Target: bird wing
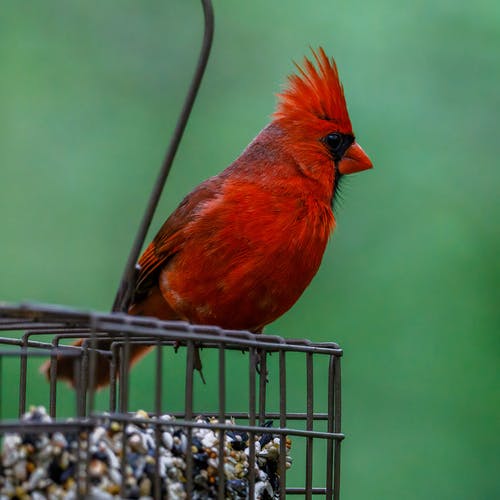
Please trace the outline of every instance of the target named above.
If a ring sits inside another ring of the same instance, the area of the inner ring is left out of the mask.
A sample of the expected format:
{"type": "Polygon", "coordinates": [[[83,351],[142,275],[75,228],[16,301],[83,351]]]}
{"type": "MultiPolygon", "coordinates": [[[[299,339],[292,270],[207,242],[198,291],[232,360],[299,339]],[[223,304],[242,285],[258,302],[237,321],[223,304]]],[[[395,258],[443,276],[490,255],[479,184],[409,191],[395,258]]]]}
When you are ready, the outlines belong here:
{"type": "Polygon", "coordinates": [[[187,237],[186,226],[195,219],[200,212],[203,205],[217,195],[217,188],[220,184],[220,180],[216,177],[207,180],[196,188],[188,195],[184,199],[176,209],[165,222],[153,240],[146,249],[138,261],[138,270],[135,283],[134,302],[138,302],[147,295],[151,287],[158,285],[158,275],[166,263],[177,253],[181,250],[187,237]]]}

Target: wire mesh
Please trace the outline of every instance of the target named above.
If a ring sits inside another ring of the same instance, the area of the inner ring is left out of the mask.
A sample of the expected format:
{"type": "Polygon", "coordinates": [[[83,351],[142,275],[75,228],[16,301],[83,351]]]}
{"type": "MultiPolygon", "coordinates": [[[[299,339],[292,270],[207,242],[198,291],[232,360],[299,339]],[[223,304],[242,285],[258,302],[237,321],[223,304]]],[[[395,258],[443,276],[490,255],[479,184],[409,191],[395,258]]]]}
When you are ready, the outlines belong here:
{"type": "MultiPolygon", "coordinates": [[[[175,426],[184,430],[187,437],[185,490],[189,499],[193,491],[193,429],[210,428],[218,435],[219,457],[225,456],[222,444],[226,433],[247,433],[250,439],[268,432],[271,421],[273,435],[280,436],[276,475],[279,479],[278,499],[290,495],[300,495],[307,499],[317,494],[330,499],[339,499],[340,481],[341,408],[340,358],[343,352],[336,343],[313,343],[307,340],[223,330],[217,327],[191,325],[183,322],[169,322],[117,313],[84,312],[64,307],[29,304],[21,305],[0,304],[0,356],[0,375],[3,384],[19,385],[17,404],[0,393],[0,436],[11,432],[26,433],[56,432],[65,429],[88,437],[88,430],[106,418],[124,424],[145,424],[130,406],[130,395],[135,382],[127,370],[131,345],[138,343],[150,346],[154,352],[146,359],[154,365],[153,378],[148,389],[147,423],[155,428],[156,450],[160,448],[160,434],[165,423],[158,417],[167,413],[175,417],[175,426]],[[41,375],[36,373],[42,361],[49,359],[50,363],[49,389],[45,403],[52,422],[25,422],[18,419],[28,410],[31,396],[29,380],[41,375]],[[55,378],[58,360],[67,356],[74,358],[75,380],[74,408],[68,411],[67,402],[73,392],[55,378]],[[111,384],[96,400],[93,378],[96,362],[109,361],[111,384]],[[211,360],[213,375],[205,386],[194,370],[195,349],[202,349],[202,358],[211,360]],[[180,384],[184,380],[184,401],[168,402],[166,396],[172,383],[180,384]],[[290,409],[290,394],[304,386],[303,409],[290,409]],[[211,395],[211,409],[202,408],[197,398],[200,388],[211,395]],[[286,461],[286,447],[291,439],[297,460],[290,469],[286,461]],[[110,350],[94,349],[98,338],[112,339],[110,350]],[[325,393],[319,393],[318,388],[325,386],[314,382],[319,377],[328,380],[325,393]],[[234,378],[238,379],[241,392],[227,391],[234,378]],[[166,355],[173,356],[175,351],[183,371],[179,373],[179,363],[166,362],[166,355]],[[83,344],[78,347],[65,344],[76,338],[84,338],[83,344]],[[71,422],[61,416],[69,411],[71,422]],[[201,422],[197,415],[202,415],[207,421],[201,422]],[[301,362],[305,370],[296,370],[301,362]]],[[[255,465],[257,458],[254,448],[249,447],[248,498],[255,498],[255,465]]],[[[216,498],[227,498],[224,460],[219,460],[216,498]]],[[[89,457],[81,454],[77,465],[83,477],[88,477],[89,457]]],[[[88,481],[83,481],[78,493],[83,499],[88,492],[88,481]]],[[[155,499],[164,497],[159,482],[155,486],[155,499]]],[[[127,464],[123,458],[121,466],[124,478],[127,464]]],[[[125,484],[121,484],[121,494],[125,498],[125,484]]]]}

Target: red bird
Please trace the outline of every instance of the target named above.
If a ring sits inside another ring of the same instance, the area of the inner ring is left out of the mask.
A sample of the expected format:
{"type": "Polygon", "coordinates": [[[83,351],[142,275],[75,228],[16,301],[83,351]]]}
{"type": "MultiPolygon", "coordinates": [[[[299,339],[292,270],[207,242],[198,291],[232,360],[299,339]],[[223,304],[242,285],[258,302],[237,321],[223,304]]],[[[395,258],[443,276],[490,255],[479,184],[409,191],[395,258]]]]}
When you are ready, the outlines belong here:
{"type": "MultiPolygon", "coordinates": [[[[313,54],[316,66],[306,57],[303,67],[297,66],[298,74],[290,75],[287,88],[278,96],[279,101],[271,123],[266,126],[231,165],[219,174],[203,182],[188,195],[166,221],[140,258],[134,300],[129,310],[129,314],[155,317],[166,320],[184,320],[196,324],[217,325],[227,329],[242,329],[259,332],[293,306],[318,271],[328,240],[336,224],[332,207],[342,176],[371,168],[371,161],[355,140],[335,62],[321,48],[313,54]]],[[[58,377],[73,382],[73,370],[71,357],[58,361],[58,377]]],[[[109,365],[99,360],[96,376],[98,386],[107,385],[109,377],[109,365]]],[[[132,346],[131,362],[135,361],[149,350],[146,346],[132,346]]]]}

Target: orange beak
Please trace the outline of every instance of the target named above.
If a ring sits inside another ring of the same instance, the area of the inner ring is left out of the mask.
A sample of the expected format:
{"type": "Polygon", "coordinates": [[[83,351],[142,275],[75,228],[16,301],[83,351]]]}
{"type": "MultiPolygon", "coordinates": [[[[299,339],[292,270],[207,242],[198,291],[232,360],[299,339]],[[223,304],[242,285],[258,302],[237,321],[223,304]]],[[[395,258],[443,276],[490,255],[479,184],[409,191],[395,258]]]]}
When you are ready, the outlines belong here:
{"type": "Polygon", "coordinates": [[[372,168],[373,166],[369,158],[358,143],[354,142],[347,150],[338,165],[339,172],[342,174],[350,174],[358,172],[372,168]]]}

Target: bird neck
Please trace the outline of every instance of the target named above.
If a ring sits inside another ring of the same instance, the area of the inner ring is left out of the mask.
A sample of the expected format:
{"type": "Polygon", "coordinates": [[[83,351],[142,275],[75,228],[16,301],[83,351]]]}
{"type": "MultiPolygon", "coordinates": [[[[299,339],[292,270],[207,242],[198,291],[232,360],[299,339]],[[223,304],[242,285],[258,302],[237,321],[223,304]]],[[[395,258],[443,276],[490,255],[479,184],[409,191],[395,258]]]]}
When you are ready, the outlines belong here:
{"type": "Polygon", "coordinates": [[[272,185],[276,189],[284,188],[294,193],[298,193],[314,198],[331,206],[334,193],[334,164],[314,142],[296,141],[292,135],[282,128],[278,122],[273,121],[262,130],[248,146],[230,168],[233,172],[237,170],[240,177],[259,178],[267,186],[272,185]]]}

